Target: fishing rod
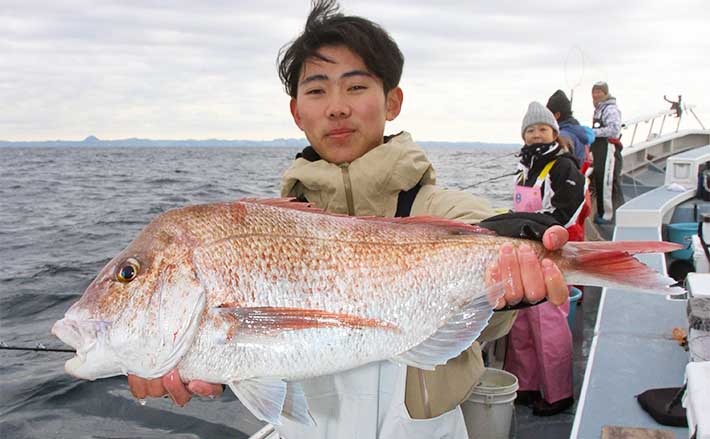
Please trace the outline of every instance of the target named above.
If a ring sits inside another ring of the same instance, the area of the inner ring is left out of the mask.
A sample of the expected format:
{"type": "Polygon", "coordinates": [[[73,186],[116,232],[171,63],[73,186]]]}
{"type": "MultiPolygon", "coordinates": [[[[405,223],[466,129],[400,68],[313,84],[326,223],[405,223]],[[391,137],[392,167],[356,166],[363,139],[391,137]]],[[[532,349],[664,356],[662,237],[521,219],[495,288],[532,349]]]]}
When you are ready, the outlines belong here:
{"type": "Polygon", "coordinates": [[[518,171],[516,169],[516,171],[508,173],[494,177],[476,183],[476,185],[478,185],[492,181],[502,178],[515,175],[518,171]]]}
{"type": "Polygon", "coordinates": [[[511,156],[516,155],[521,151],[518,150],[516,150],[509,153],[502,154],[497,156],[495,156],[492,158],[496,160],[498,159],[507,157],[511,156]]]}
{"type": "Polygon", "coordinates": [[[10,346],[3,342],[0,342],[0,350],[11,350],[24,351],[47,352],[57,352],[72,353],[76,353],[76,349],[62,348],[49,348],[44,346],[43,344],[39,343],[34,347],[24,346],[10,346]]]}

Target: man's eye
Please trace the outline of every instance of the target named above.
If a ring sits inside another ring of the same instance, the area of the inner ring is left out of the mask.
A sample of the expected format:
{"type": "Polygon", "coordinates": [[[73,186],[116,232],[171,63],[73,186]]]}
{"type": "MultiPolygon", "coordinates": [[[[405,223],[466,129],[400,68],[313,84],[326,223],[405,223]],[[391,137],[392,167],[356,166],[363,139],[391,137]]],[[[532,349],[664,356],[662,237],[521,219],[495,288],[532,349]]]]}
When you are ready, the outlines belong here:
{"type": "Polygon", "coordinates": [[[354,85],[348,88],[352,91],[356,91],[365,90],[368,88],[366,86],[362,85],[354,85]]]}
{"type": "Polygon", "coordinates": [[[316,95],[324,93],[325,92],[321,89],[313,89],[306,91],[306,94],[309,95],[316,95]]]}

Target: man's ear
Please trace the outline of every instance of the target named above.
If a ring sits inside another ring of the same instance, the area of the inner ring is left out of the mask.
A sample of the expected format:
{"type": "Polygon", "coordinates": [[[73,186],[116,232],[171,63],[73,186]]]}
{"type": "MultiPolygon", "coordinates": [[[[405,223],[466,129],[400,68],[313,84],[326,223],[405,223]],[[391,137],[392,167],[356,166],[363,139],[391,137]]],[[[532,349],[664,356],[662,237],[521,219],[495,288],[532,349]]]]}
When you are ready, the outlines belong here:
{"type": "Polygon", "coordinates": [[[290,103],[290,110],[294,121],[297,126],[303,131],[302,123],[297,107],[297,102],[295,98],[291,98],[290,103]]]}
{"type": "Polygon", "coordinates": [[[386,120],[391,121],[395,119],[400,113],[402,107],[403,99],[403,93],[401,87],[396,87],[388,92],[386,98],[386,120]]]}
{"type": "Polygon", "coordinates": [[[561,112],[556,112],[555,111],[554,116],[557,121],[559,121],[561,116],[561,112]]]}

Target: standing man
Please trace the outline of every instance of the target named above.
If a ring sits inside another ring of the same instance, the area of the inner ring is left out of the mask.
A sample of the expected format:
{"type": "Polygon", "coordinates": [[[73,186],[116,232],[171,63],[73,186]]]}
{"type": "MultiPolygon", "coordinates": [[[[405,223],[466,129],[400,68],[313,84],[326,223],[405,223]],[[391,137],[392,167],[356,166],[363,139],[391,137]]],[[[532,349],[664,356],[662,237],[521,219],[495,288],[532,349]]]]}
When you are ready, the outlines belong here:
{"type": "Polygon", "coordinates": [[[595,216],[594,222],[598,224],[608,224],[612,222],[615,211],[624,201],[619,179],[623,163],[623,158],[621,153],[622,145],[619,138],[621,127],[621,114],[616,103],[616,99],[609,94],[609,88],[606,82],[601,81],[594,84],[592,90],[592,97],[595,108],[593,119],[593,130],[596,138],[591,147],[594,168],[592,176],[596,193],[597,214],[595,216]]]}

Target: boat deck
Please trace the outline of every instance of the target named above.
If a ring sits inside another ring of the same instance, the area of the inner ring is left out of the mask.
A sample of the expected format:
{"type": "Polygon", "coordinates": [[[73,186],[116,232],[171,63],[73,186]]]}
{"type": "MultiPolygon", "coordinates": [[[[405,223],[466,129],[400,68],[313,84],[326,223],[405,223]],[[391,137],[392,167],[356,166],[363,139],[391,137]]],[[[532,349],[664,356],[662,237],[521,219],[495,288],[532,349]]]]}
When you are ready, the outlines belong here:
{"type": "MultiPolygon", "coordinates": [[[[688,354],[671,336],[675,327],[687,328],[686,305],[684,298],[646,294],[614,289],[603,289],[589,359],[574,423],[570,438],[598,438],[604,425],[614,425],[669,430],[679,438],[689,437],[687,428],[661,426],[639,406],[635,396],[650,388],[678,387],[683,384],[688,354]]],[[[631,240],[636,241],[645,240],[658,241],[663,238],[663,226],[670,221],[677,207],[695,196],[698,168],[710,158],[710,145],[679,154],[668,159],[664,185],[636,197],[617,210],[615,230],[612,237],[614,241],[631,240]]],[[[637,255],[638,259],[660,272],[666,273],[666,255],[658,254],[637,255]]]]}

